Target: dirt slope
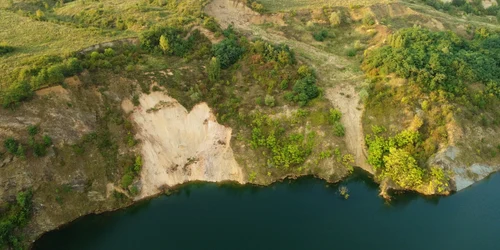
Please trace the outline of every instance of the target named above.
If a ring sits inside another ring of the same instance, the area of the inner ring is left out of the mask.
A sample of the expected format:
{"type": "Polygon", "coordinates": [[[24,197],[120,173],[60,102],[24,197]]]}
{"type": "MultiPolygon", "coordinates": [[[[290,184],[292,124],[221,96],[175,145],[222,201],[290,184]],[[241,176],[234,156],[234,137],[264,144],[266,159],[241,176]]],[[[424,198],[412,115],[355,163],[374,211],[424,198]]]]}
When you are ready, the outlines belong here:
{"type": "MultiPolygon", "coordinates": [[[[154,92],[149,95],[143,95],[140,99],[141,105],[133,110],[131,117],[138,127],[137,138],[141,140],[141,150],[143,158],[143,167],[141,175],[142,192],[138,199],[157,194],[162,187],[170,187],[192,181],[205,181],[210,182],[233,181],[244,184],[244,174],[235,159],[230,144],[232,130],[217,123],[216,119],[206,103],[196,105],[190,113],[174,99],[160,92],[154,92]]],[[[126,101],[121,105],[127,112],[132,107],[130,101],[126,101]]]]}
{"type": "Polygon", "coordinates": [[[348,71],[341,70],[349,63],[340,56],[326,52],[311,45],[295,40],[291,40],[277,33],[271,33],[254,25],[261,23],[261,20],[266,18],[253,11],[243,4],[229,0],[214,0],[206,6],[205,11],[208,15],[215,17],[220,24],[224,28],[231,24],[238,30],[249,33],[253,36],[277,43],[285,43],[295,50],[301,57],[314,67],[319,74],[320,81],[326,86],[327,98],[331,101],[334,106],[339,108],[344,115],[343,122],[346,128],[346,142],[348,149],[355,157],[356,165],[373,174],[372,168],[366,162],[366,157],[364,145],[364,138],[361,120],[361,116],[363,112],[362,107],[358,105],[359,101],[359,97],[354,89],[355,86],[347,83],[355,79],[359,78],[359,75],[354,75],[348,71]],[[335,82],[347,82],[335,87],[335,82]],[[340,94],[343,93],[350,96],[350,99],[340,94]]]}

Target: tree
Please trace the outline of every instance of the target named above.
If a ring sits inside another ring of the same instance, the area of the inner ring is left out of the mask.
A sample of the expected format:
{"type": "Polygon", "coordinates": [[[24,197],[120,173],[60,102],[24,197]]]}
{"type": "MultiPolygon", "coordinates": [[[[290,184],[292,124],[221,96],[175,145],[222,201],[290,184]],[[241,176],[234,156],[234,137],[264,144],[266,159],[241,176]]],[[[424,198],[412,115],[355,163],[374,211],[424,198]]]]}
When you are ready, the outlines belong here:
{"type": "Polygon", "coordinates": [[[170,45],[168,39],[164,36],[166,35],[162,35],[160,36],[159,45],[160,47],[165,54],[171,53],[171,50],[170,45]]]}
{"type": "Polygon", "coordinates": [[[424,173],[422,169],[418,167],[416,160],[406,151],[401,149],[391,148],[389,150],[390,154],[384,157],[385,168],[383,171],[382,176],[390,178],[397,184],[402,187],[405,188],[417,187],[423,183],[423,179],[424,173]]]}
{"type": "Polygon", "coordinates": [[[209,79],[211,82],[215,82],[220,78],[221,68],[220,60],[216,57],[212,57],[212,58],[209,65],[207,70],[208,72],[209,79]]]}
{"type": "Polygon", "coordinates": [[[225,69],[229,67],[238,61],[243,53],[244,53],[244,49],[240,46],[236,40],[232,38],[227,38],[220,42],[221,43],[216,44],[212,47],[212,51],[217,58],[219,59],[220,63],[222,69],[225,69]]]}

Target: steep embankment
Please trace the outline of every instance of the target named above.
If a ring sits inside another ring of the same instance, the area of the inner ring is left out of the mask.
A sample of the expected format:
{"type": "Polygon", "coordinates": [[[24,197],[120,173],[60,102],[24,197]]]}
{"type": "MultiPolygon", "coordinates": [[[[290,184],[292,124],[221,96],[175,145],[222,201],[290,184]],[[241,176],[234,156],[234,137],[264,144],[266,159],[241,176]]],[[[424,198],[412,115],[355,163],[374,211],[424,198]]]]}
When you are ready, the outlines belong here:
{"type": "Polygon", "coordinates": [[[317,48],[309,44],[299,41],[289,39],[282,35],[277,33],[272,33],[254,25],[261,24],[265,22],[271,22],[281,25],[285,25],[280,14],[269,15],[263,16],[253,11],[245,5],[236,1],[224,0],[213,0],[205,8],[206,13],[216,18],[223,28],[232,25],[241,31],[248,33],[252,36],[259,37],[277,43],[285,43],[295,50],[299,55],[318,71],[320,80],[325,87],[326,93],[326,97],[331,101],[332,105],[339,109],[344,115],[342,121],[346,128],[345,135],[345,139],[348,150],[355,156],[355,164],[370,173],[374,173],[370,165],[366,164],[366,156],[364,144],[364,136],[362,126],[361,118],[363,111],[363,107],[360,103],[359,96],[355,90],[356,84],[350,84],[353,80],[359,83],[362,81],[362,75],[343,70],[348,63],[344,58],[317,48]]]}
{"type": "Polygon", "coordinates": [[[122,106],[126,112],[133,112],[130,116],[137,126],[137,137],[141,142],[140,150],[143,157],[143,167],[140,180],[142,191],[138,199],[158,194],[162,189],[193,181],[204,181],[211,182],[234,181],[240,183],[245,183],[245,179],[242,171],[235,159],[230,145],[231,141],[232,130],[219,124],[206,103],[198,104],[189,112],[174,99],[161,92],[154,92],[148,95],[142,95],[140,99],[140,106],[134,108],[131,102],[127,100],[123,102],[122,106]]]}

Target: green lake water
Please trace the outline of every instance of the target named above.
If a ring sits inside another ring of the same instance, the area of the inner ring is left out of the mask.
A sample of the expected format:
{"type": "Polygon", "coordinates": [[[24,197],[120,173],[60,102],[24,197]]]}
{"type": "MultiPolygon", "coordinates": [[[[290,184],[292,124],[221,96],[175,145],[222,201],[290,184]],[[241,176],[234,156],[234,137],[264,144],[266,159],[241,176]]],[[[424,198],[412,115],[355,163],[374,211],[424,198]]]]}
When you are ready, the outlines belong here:
{"type": "Polygon", "coordinates": [[[414,194],[397,195],[389,205],[379,197],[377,185],[365,177],[355,177],[340,184],[348,187],[351,196],[347,201],[339,197],[337,185],[327,185],[324,181],[308,178],[275,184],[269,187],[237,187],[229,185],[201,184],[192,185],[182,188],[175,195],[159,197],[124,210],[98,215],[87,216],[59,230],[48,233],[35,243],[35,250],[147,250],[160,249],[173,250],[210,249],[219,250],[258,249],[332,249],[437,250],[500,250],[500,175],[497,174],[482,182],[449,197],[428,199],[414,194]]]}

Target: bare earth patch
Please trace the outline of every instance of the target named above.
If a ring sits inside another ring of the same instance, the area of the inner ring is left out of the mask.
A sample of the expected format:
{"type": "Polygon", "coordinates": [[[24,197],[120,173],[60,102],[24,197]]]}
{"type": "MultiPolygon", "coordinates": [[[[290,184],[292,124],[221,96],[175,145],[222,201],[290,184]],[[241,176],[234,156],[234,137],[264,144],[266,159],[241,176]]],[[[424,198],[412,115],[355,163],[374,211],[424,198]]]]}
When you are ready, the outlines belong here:
{"type": "Polygon", "coordinates": [[[333,105],[341,111],[343,115],[341,121],[345,126],[345,139],[348,150],[354,154],[356,166],[360,167],[366,171],[373,174],[375,172],[370,165],[366,162],[367,154],[364,141],[364,135],[362,125],[363,105],[361,104],[359,96],[352,85],[340,85],[326,90],[326,97],[331,101],[333,105]]]}
{"type": "MultiPolygon", "coordinates": [[[[234,158],[233,151],[230,145],[232,130],[217,123],[216,119],[207,104],[203,103],[196,105],[190,113],[174,99],[160,92],[154,92],[149,95],[142,95],[140,99],[141,105],[134,110],[131,117],[137,125],[137,137],[141,142],[141,150],[143,158],[143,168],[141,174],[141,192],[138,199],[157,194],[164,187],[171,187],[188,182],[197,181],[217,182],[228,181],[234,181],[240,183],[245,183],[243,171],[234,158]]],[[[125,101],[121,107],[130,108],[129,101],[125,101]]]]}

